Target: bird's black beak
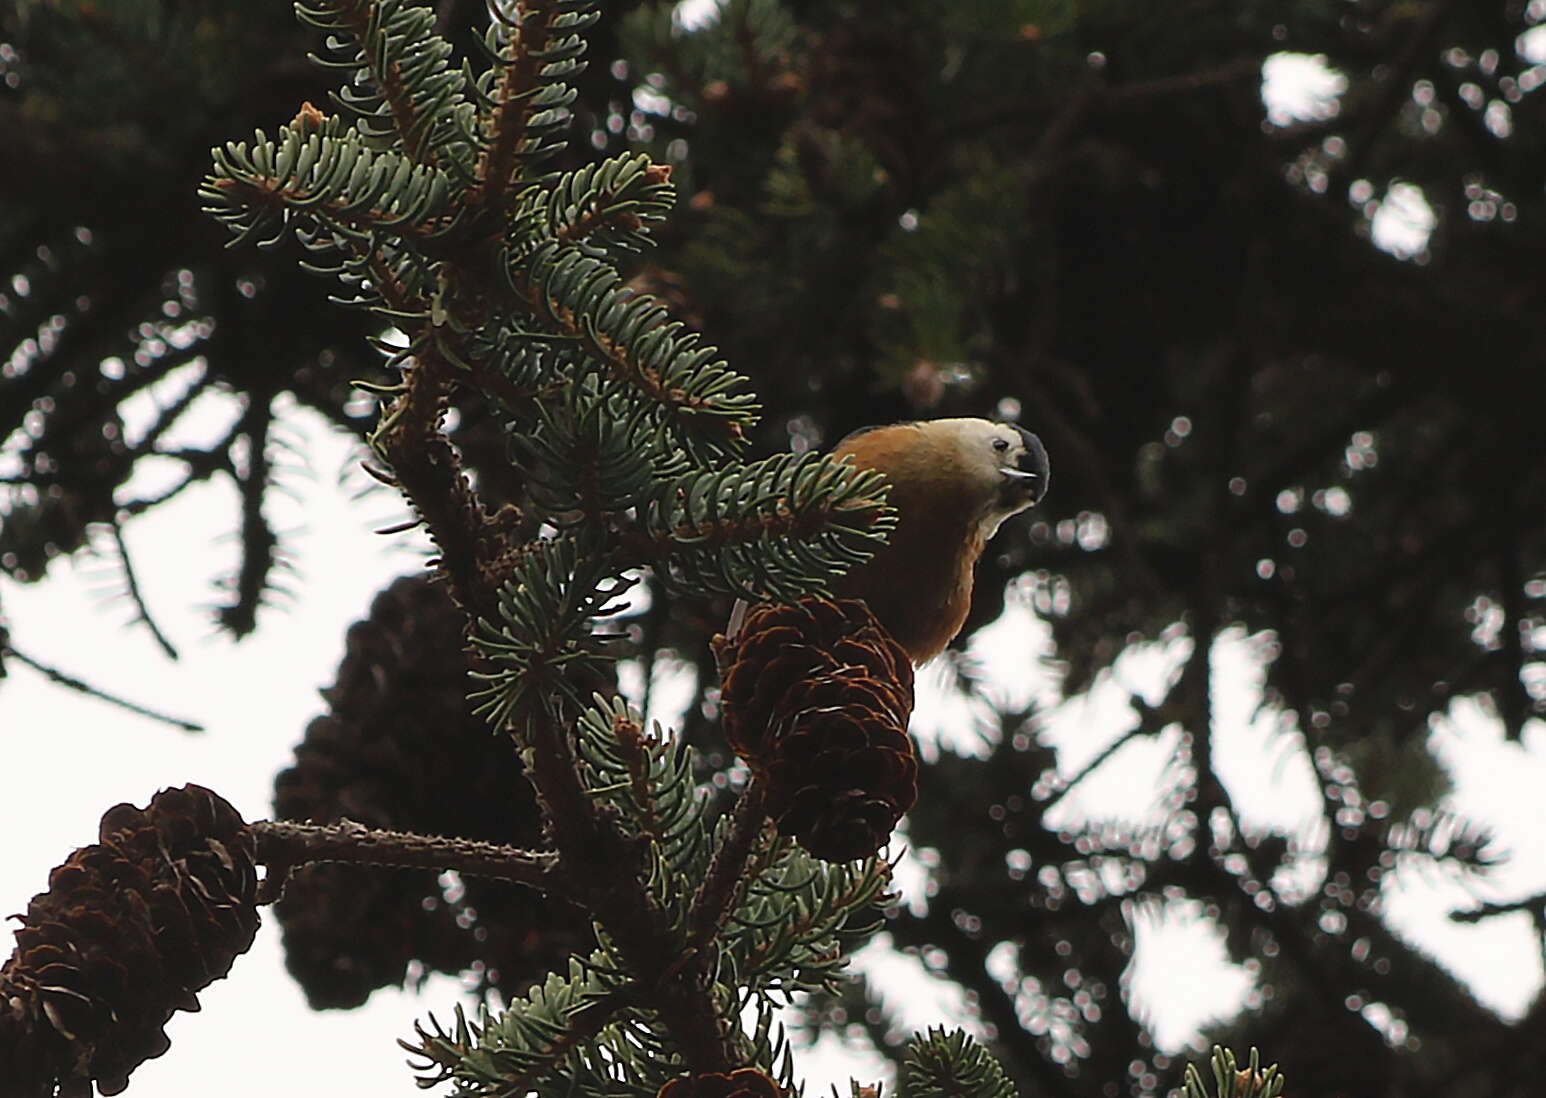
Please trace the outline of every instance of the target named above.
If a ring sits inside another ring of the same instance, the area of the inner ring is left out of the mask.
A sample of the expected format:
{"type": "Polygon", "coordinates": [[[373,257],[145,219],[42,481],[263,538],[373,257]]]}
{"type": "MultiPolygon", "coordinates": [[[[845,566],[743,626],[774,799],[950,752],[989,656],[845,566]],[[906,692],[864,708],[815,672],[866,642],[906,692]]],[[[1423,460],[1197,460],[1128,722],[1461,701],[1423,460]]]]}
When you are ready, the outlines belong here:
{"type": "Polygon", "coordinates": [[[1024,501],[1026,505],[1034,505],[1044,497],[1050,482],[1050,467],[1045,449],[1038,437],[1016,423],[1013,428],[1019,433],[1024,448],[1014,467],[1005,467],[1001,471],[1005,479],[1005,494],[1024,501]]]}

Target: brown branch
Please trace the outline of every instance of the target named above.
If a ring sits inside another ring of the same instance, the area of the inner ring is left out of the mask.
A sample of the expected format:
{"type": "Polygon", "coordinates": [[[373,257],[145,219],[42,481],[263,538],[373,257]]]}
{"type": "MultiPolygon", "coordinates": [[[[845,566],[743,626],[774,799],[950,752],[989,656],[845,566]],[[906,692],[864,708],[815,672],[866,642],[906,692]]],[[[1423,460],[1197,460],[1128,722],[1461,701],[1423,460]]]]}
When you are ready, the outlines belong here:
{"type": "Polygon", "coordinates": [[[1113,107],[1165,97],[1200,89],[1237,83],[1250,79],[1260,80],[1264,57],[1250,56],[1236,59],[1210,69],[1104,88],[1096,100],[1100,107],[1113,107]]]}
{"type": "MultiPolygon", "coordinates": [[[[1145,728],[1141,721],[1140,724],[1116,737],[1092,759],[1075,774],[1065,781],[1060,781],[1058,788],[1054,789],[1038,807],[1038,812],[1043,816],[1131,741],[1141,735],[1153,735],[1153,730],[1145,728]]],[[[1143,699],[1135,695],[1129,699],[1133,705],[1143,705],[1143,699]]]]}
{"type": "Polygon", "coordinates": [[[555,853],[525,850],[477,840],[371,829],[348,819],[325,826],[284,821],[257,821],[248,826],[257,839],[257,860],[269,868],[259,902],[277,902],[292,870],[310,863],[327,862],[447,870],[473,876],[514,882],[563,898],[555,853]]]}
{"type": "Polygon", "coordinates": [[[1087,113],[1118,108],[1210,88],[1225,87],[1251,79],[1259,80],[1264,57],[1255,55],[1232,60],[1208,69],[1112,86],[1091,85],[1074,92],[1072,96],[993,104],[965,113],[956,124],[960,129],[971,131],[1006,122],[1022,122],[1053,115],[1053,119],[1044,132],[1054,134],[1052,145],[1060,144],[1087,113]]]}
{"type": "Polygon", "coordinates": [[[762,788],[754,781],[743,793],[735,805],[731,829],[712,857],[704,878],[691,903],[688,920],[690,948],[705,948],[718,932],[740,896],[744,882],[744,869],[763,831],[766,816],[762,788]]]}
{"type": "Polygon", "coordinates": [[[657,845],[666,842],[666,834],[659,816],[655,810],[655,800],[649,790],[650,747],[654,744],[646,737],[642,726],[630,716],[617,715],[613,721],[613,731],[629,774],[630,790],[642,816],[642,829],[657,845]]]}
{"type": "Polygon", "coordinates": [[[478,164],[476,175],[482,185],[482,199],[485,207],[497,207],[516,172],[528,122],[535,112],[533,101],[541,68],[545,63],[543,55],[549,45],[552,22],[557,14],[557,5],[550,0],[521,0],[516,4],[515,25],[510,27],[506,49],[507,59],[492,95],[497,104],[487,126],[491,140],[478,164]]]}
{"type": "Polygon", "coordinates": [[[737,1065],[733,1037],[710,992],[710,980],[703,954],[684,950],[645,888],[641,841],[624,836],[612,820],[603,816],[580,782],[568,732],[542,712],[527,710],[514,718],[523,727],[522,739],[532,747],[531,778],[538,793],[551,839],[558,850],[570,898],[591,912],[612,940],[628,967],[637,974],[642,990],[694,1073],[727,1072],[737,1065]]]}
{"type": "Polygon", "coordinates": [[[439,568],[448,579],[455,599],[470,614],[492,621],[499,620],[496,590],[484,578],[479,565],[492,555],[483,544],[485,518],[455,451],[439,428],[450,396],[447,370],[429,338],[419,339],[419,354],[407,374],[404,392],[392,405],[374,439],[411,506],[422,519],[440,551],[439,568]]]}

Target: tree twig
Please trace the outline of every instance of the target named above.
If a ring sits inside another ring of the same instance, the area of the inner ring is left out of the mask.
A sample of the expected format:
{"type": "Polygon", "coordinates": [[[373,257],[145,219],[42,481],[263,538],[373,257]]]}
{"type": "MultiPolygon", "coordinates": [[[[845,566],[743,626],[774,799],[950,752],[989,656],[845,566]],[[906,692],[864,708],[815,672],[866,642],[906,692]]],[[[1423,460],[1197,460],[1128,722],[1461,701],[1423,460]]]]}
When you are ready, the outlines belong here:
{"type": "Polygon", "coordinates": [[[262,903],[277,901],[292,870],[311,863],[326,862],[449,870],[468,875],[514,882],[565,898],[557,871],[557,855],[551,852],[526,850],[478,840],[372,829],[353,821],[345,820],[323,826],[286,821],[258,821],[249,825],[257,840],[257,860],[270,868],[259,898],[262,903]]]}
{"type": "Polygon", "coordinates": [[[44,664],[24,654],[6,641],[0,645],[6,655],[42,674],[54,682],[128,711],[190,732],[203,732],[206,726],[196,722],[157,711],[101,689],[56,668],[44,664]]]}
{"type": "Polygon", "coordinates": [[[706,874],[692,900],[688,921],[690,946],[705,947],[717,933],[741,892],[743,870],[762,832],[766,817],[762,787],[754,781],[743,793],[734,807],[730,831],[712,857],[706,874]]]}
{"type": "Polygon", "coordinates": [[[1361,123],[1348,141],[1349,154],[1333,171],[1328,193],[1339,194],[1344,192],[1348,183],[1361,175],[1368,162],[1375,139],[1407,97],[1412,80],[1422,57],[1443,23],[1458,7],[1457,0],[1435,0],[1423,12],[1394,62],[1383,66],[1388,74],[1370,102],[1361,123]]]}
{"type": "Polygon", "coordinates": [[[152,618],[140,588],[123,533],[121,523],[114,521],[111,526],[122,567],[128,594],[136,609],[139,619],[169,659],[178,660],[180,655],[177,650],[152,618]]]}
{"type": "Polygon", "coordinates": [[[664,915],[645,888],[638,841],[622,833],[613,820],[602,815],[580,782],[568,731],[536,705],[512,718],[524,727],[518,737],[532,747],[530,777],[537,790],[552,841],[558,852],[571,900],[590,911],[612,939],[682,1053],[683,1060],[695,1073],[727,1072],[735,1065],[728,1032],[710,993],[703,953],[682,949],[665,924],[664,915]]]}

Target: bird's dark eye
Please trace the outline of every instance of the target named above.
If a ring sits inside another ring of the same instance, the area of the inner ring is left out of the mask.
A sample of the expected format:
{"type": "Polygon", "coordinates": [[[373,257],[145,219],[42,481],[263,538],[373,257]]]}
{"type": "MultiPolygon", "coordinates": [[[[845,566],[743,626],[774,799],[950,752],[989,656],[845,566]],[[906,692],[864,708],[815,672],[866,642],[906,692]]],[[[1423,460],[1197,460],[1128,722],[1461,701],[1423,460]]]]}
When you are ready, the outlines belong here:
{"type": "Polygon", "coordinates": [[[1006,439],[1000,438],[995,438],[992,443],[994,450],[1001,452],[1006,451],[1009,447],[1009,443],[1006,439]]]}

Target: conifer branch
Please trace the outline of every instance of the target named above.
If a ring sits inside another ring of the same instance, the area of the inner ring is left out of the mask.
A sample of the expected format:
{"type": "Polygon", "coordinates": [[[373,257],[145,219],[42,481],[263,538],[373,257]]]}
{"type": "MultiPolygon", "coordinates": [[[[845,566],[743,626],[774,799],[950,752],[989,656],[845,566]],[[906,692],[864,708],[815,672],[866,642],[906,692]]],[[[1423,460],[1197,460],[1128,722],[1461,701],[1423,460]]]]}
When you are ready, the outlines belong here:
{"type": "Polygon", "coordinates": [[[962,1030],[947,1032],[942,1028],[931,1028],[924,1037],[916,1037],[909,1044],[899,1089],[902,1098],[1014,1098],[1016,1089],[1004,1070],[983,1047],[977,1044],[962,1030]]]}
{"type": "Polygon", "coordinates": [[[526,122],[535,109],[532,95],[537,85],[537,73],[550,32],[550,23],[558,8],[557,0],[518,0],[510,17],[503,16],[499,0],[489,4],[491,15],[503,25],[506,37],[501,67],[494,91],[495,106],[487,124],[490,139],[479,162],[477,176],[481,182],[484,205],[492,207],[498,204],[517,169],[517,154],[525,137],[526,122]]]}
{"type": "Polygon", "coordinates": [[[630,510],[655,476],[661,475],[663,462],[657,455],[662,433],[648,415],[612,394],[591,393],[573,385],[561,398],[537,403],[534,429],[515,441],[517,462],[527,480],[532,503],[544,512],[546,519],[561,529],[585,522],[593,529],[607,529],[614,513],[630,510]]]}
{"type": "Polygon", "coordinates": [[[679,524],[668,529],[635,529],[621,535],[620,543],[627,553],[641,561],[660,562],[689,548],[695,551],[714,550],[756,543],[778,537],[809,538],[838,521],[835,509],[824,509],[797,515],[785,508],[774,507],[770,510],[741,517],[728,517],[689,524],[679,524]]]}
{"type": "Polygon", "coordinates": [[[1262,1068],[1257,1048],[1251,1047],[1246,1065],[1239,1064],[1233,1051],[1214,1044],[1210,1060],[1216,1091],[1211,1093],[1196,1066],[1188,1062],[1185,1073],[1185,1086],[1183,1098],[1211,1098],[1215,1092],[1218,1098],[1279,1098],[1284,1094],[1285,1080],[1275,1064],[1262,1068]]]}
{"type": "Polygon", "coordinates": [[[311,252],[331,252],[350,242],[362,253],[377,233],[425,245],[458,224],[459,218],[448,213],[452,182],[446,174],[396,151],[370,149],[363,135],[311,110],[304,110],[271,142],[260,129],[252,143],[232,141],[214,150],[215,173],[199,189],[211,213],[237,233],[236,243],[250,239],[267,244],[291,230],[311,252]],[[288,226],[283,215],[293,213],[295,224],[288,226]]]}
{"type": "Polygon", "coordinates": [[[736,906],[744,886],[747,865],[759,840],[763,835],[766,818],[762,788],[754,782],[743,791],[734,808],[730,828],[714,853],[705,876],[690,905],[688,918],[689,940],[691,948],[705,948],[718,933],[728,915],[736,906]]]}
{"type": "Polygon", "coordinates": [[[641,832],[646,835],[658,846],[663,848],[667,841],[667,822],[659,808],[651,785],[650,746],[640,722],[629,711],[613,717],[612,733],[628,773],[629,791],[635,804],[639,807],[641,832]]]}
{"type": "Polygon", "coordinates": [[[257,840],[258,861],[270,867],[260,902],[278,901],[290,872],[311,863],[327,862],[455,871],[466,875],[515,882],[565,899],[555,853],[530,851],[477,840],[372,829],[346,819],[332,824],[319,825],[280,821],[258,821],[249,825],[257,840]]]}
{"type": "Polygon", "coordinates": [[[408,371],[404,391],[390,407],[370,442],[391,468],[397,482],[440,549],[439,567],[449,580],[454,597],[472,615],[496,619],[497,611],[492,592],[481,576],[478,565],[491,554],[480,553],[479,535],[484,525],[483,514],[454,450],[439,428],[448,402],[449,386],[432,343],[424,339],[420,356],[408,371]]]}
{"type": "Polygon", "coordinates": [[[468,1022],[460,1005],[455,1008],[456,1025],[449,1033],[432,1015],[427,1026],[416,1022],[417,1045],[401,1040],[398,1045],[424,1061],[414,1065],[422,1088],[456,1080],[462,1086],[458,1093],[471,1098],[507,1098],[532,1092],[540,1082],[574,1066],[589,1042],[598,1039],[636,997],[637,987],[601,976],[598,969],[582,958],[571,958],[567,973],[551,973],[497,1020],[485,1016],[483,1025],[468,1022]]]}
{"type": "MultiPolygon", "coordinates": [[[[495,209],[502,203],[505,192],[521,170],[523,160],[542,154],[542,135],[531,132],[542,113],[562,110],[565,120],[572,94],[564,95],[565,85],[554,83],[554,78],[583,67],[577,59],[583,48],[583,39],[567,50],[554,48],[565,41],[554,29],[566,6],[557,0],[490,0],[489,9],[497,31],[503,36],[498,74],[489,97],[493,104],[484,125],[487,144],[476,168],[476,178],[480,181],[482,206],[495,209]]],[[[570,27],[583,26],[594,20],[594,12],[570,20],[570,27]]]]}
{"type": "Polygon", "coordinates": [[[690,890],[704,877],[710,843],[705,800],[695,786],[692,757],[679,743],[658,728],[646,734],[642,716],[622,699],[596,695],[593,706],[582,715],[576,733],[578,755],[588,793],[627,833],[648,838],[647,890],[679,935],[684,938],[690,890]]]}
{"type": "Polygon", "coordinates": [[[294,236],[315,258],[306,265],[354,289],[348,304],[368,306],[407,333],[407,346],[382,346],[402,374],[370,442],[436,543],[453,595],[472,620],[476,712],[515,740],[541,809],[551,853],[474,849],[416,837],[372,837],[362,857],[358,833],[270,831],[276,889],[287,861],[330,858],[425,866],[457,853],[456,870],[490,872],[559,895],[590,913],[601,948],[495,1021],[419,1034],[431,1071],[500,1094],[561,1072],[583,1094],[609,1086],[616,1071],[723,1073],[776,1055],[769,990],[829,985],[840,968],[846,920],[884,891],[887,866],[835,867],[765,841],[761,792],[749,788],[713,844],[688,755],[611,701],[589,710],[583,699],[606,684],[610,661],[594,626],[617,609],[637,563],[664,564],[674,581],[699,591],[801,593],[865,558],[892,525],[882,478],[806,456],[715,468],[736,451],[757,412],[746,381],[652,297],[628,287],[618,263],[671,208],[670,170],[637,153],[525,182],[530,165],[559,147],[594,6],[586,0],[493,0],[489,72],[456,83],[421,6],[410,15],[397,0],[313,0],[312,21],[338,30],[329,65],[374,73],[379,101],[346,87],[339,100],[357,116],[351,127],[305,107],[278,137],[219,149],[203,194],[240,240],[294,236]],[[442,426],[458,385],[484,393],[515,414],[507,429],[528,531],[483,509],[442,426]],[[757,1033],[743,1034],[737,1007],[758,999],[757,1033]],[[429,51],[420,64],[407,56],[410,39],[429,51]],[[530,540],[538,521],[558,534],[530,540]]]}
{"type": "Polygon", "coordinates": [[[419,163],[438,163],[453,145],[470,146],[470,135],[459,119],[466,98],[463,74],[448,63],[453,48],[436,33],[434,14],[428,8],[399,0],[314,0],[296,5],[300,19],[330,33],[328,54],[314,58],[324,66],[342,73],[369,72],[374,87],[362,88],[351,80],[334,93],[334,100],[359,119],[364,131],[376,137],[394,133],[409,157],[419,163]],[[351,49],[342,45],[352,39],[356,46],[351,49]]]}
{"type": "MultiPolygon", "coordinates": [[[[602,686],[605,661],[589,622],[615,613],[618,599],[634,584],[604,552],[597,551],[595,538],[561,537],[536,540],[510,550],[490,565],[499,568],[497,596],[491,599],[489,612],[476,620],[472,643],[487,665],[476,676],[488,684],[470,694],[480,714],[495,728],[509,727],[523,746],[532,746],[524,739],[530,721],[541,727],[583,707],[585,695],[602,686]]],[[[573,756],[565,747],[565,766],[573,770],[573,756]]]]}
{"type": "Polygon", "coordinates": [[[562,246],[584,242],[624,246],[634,250],[645,243],[644,229],[647,222],[662,220],[669,212],[674,194],[670,166],[657,164],[644,154],[629,154],[577,170],[547,197],[549,232],[562,246]]]}
{"type": "Polygon", "coordinates": [[[783,844],[765,872],[751,879],[729,920],[726,950],[738,959],[737,977],[754,993],[775,986],[788,990],[832,987],[845,963],[838,935],[842,924],[851,913],[885,901],[891,873],[890,863],[876,858],[846,868],[819,863],[790,844],[783,844]],[[799,898],[791,907],[786,903],[792,895],[799,898]]]}
{"type": "MultiPolygon", "coordinates": [[[[442,328],[421,330],[412,347],[396,354],[409,362],[401,388],[368,441],[392,470],[390,483],[403,492],[442,553],[435,563],[449,581],[454,597],[472,617],[497,620],[498,574],[516,551],[508,537],[506,525],[489,518],[475,495],[457,453],[441,430],[456,370],[443,356],[442,328]]],[[[400,315],[422,315],[424,307],[398,278],[378,250],[361,260],[377,293],[389,309],[400,315]]]]}
{"type": "Polygon", "coordinates": [[[404,82],[400,65],[376,44],[382,39],[379,13],[386,5],[363,0],[324,0],[316,7],[300,6],[303,17],[317,25],[345,30],[358,42],[377,47],[361,49],[362,60],[369,62],[371,73],[408,154],[415,159],[421,159],[421,145],[428,131],[404,82]]]}
{"type": "Polygon", "coordinates": [[[637,524],[618,535],[619,546],[630,559],[660,567],[667,582],[682,582],[715,591],[742,596],[782,598],[826,590],[827,584],[844,570],[865,560],[894,525],[894,516],[884,502],[887,486],[882,476],[814,455],[783,455],[710,474],[690,474],[656,483],[639,513],[637,524]]]}
{"type": "Polygon", "coordinates": [[[637,977],[643,994],[657,1008],[659,1020],[677,1043],[684,1061],[694,1072],[724,1072],[733,1066],[733,1054],[700,955],[683,953],[657,905],[645,890],[641,842],[623,836],[610,819],[602,819],[579,780],[567,733],[542,713],[525,713],[524,741],[530,745],[531,771],[573,899],[592,913],[637,977]]]}
{"type": "Polygon", "coordinates": [[[630,385],[657,406],[689,447],[702,440],[711,445],[706,457],[735,451],[756,419],[756,399],[745,390],[746,378],[730,369],[713,346],[703,344],[699,335],[673,319],[652,295],[638,293],[624,285],[614,266],[575,247],[563,247],[555,240],[541,246],[508,273],[510,289],[558,333],[582,345],[609,376],[630,385]]]}

